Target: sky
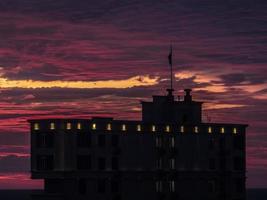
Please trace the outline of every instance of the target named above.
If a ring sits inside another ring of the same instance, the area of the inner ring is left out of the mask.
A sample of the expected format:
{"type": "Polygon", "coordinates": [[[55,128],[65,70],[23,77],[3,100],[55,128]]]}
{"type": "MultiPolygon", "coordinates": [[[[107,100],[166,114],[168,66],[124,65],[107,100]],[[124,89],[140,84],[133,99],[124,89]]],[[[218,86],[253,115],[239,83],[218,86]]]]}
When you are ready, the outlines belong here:
{"type": "Polygon", "coordinates": [[[193,99],[205,102],[203,109],[203,122],[210,118],[212,122],[225,122],[249,124],[247,131],[247,186],[251,188],[267,187],[267,68],[267,0],[133,0],[129,1],[111,0],[100,1],[96,0],[0,0],[0,189],[8,189],[42,188],[42,181],[30,181],[29,150],[29,125],[26,119],[75,117],[88,118],[95,116],[111,116],[117,119],[141,119],[140,100],[150,100],[152,95],[163,95],[169,84],[168,57],[170,42],[173,46],[173,62],[175,95],[183,95],[183,88],[193,88],[193,99]]]}

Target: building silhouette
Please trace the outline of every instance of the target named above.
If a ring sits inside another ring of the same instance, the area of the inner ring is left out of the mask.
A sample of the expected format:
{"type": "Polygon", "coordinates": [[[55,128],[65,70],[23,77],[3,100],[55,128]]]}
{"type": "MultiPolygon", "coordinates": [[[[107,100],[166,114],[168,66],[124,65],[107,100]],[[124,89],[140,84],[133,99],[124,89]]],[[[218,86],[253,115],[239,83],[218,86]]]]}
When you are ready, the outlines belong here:
{"type": "Polygon", "coordinates": [[[53,119],[29,120],[31,127],[31,174],[33,179],[44,179],[44,193],[32,197],[36,199],[75,199],[110,200],[188,200],[202,199],[209,200],[245,200],[246,168],[245,133],[247,125],[241,124],[203,123],[201,119],[202,113],[202,102],[192,101],[191,89],[185,89],[185,95],[183,100],[176,100],[172,89],[168,89],[168,94],[164,96],[153,96],[153,102],[142,102],[142,121],[122,120],[115,120],[111,118],[94,117],[90,119],[53,119]]]}

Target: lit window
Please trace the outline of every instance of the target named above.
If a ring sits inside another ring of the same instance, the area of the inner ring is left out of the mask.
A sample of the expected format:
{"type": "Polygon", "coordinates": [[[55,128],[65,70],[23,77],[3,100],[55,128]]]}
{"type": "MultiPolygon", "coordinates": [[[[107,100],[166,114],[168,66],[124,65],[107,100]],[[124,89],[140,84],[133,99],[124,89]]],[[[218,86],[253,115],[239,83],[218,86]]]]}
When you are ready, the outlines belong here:
{"type": "Polygon", "coordinates": [[[212,133],[212,127],[208,127],[208,133],[212,133]]]}
{"type": "Polygon", "coordinates": [[[236,134],[237,134],[237,129],[235,128],[233,128],[233,133],[236,134]]]}
{"type": "Polygon", "coordinates": [[[152,132],[155,132],[156,130],[156,129],[155,125],[152,125],[152,132]]]}
{"type": "Polygon", "coordinates": [[[223,127],[222,126],[221,131],[222,134],[225,133],[225,128],[223,127]]]}
{"type": "Polygon", "coordinates": [[[82,127],[81,123],[77,123],[77,129],[80,130],[82,129],[82,127]]]}
{"type": "Polygon", "coordinates": [[[112,129],[110,122],[109,125],[108,123],[106,129],[110,131],[111,129],[112,131],[112,129]]]}
{"type": "Polygon", "coordinates": [[[39,123],[34,123],[34,130],[39,130],[39,123]]]}
{"type": "Polygon", "coordinates": [[[140,132],[141,130],[141,125],[137,125],[137,131],[140,132]]]}
{"type": "Polygon", "coordinates": [[[166,133],[167,132],[170,132],[170,126],[168,124],[165,128],[166,133]]]}
{"type": "Polygon", "coordinates": [[[170,181],[169,184],[170,188],[170,192],[175,192],[175,182],[174,181],[170,181]]]}
{"type": "Polygon", "coordinates": [[[184,126],[181,126],[180,128],[180,132],[183,133],[184,133],[184,126]]]}
{"type": "Polygon", "coordinates": [[[92,129],[95,130],[96,130],[96,126],[97,128],[96,123],[93,123],[92,125],[92,129]]]}
{"type": "Polygon", "coordinates": [[[124,123],[122,126],[122,131],[126,131],[126,125],[124,123]]]}
{"type": "Polygon", "coordinates": [[[194,132],[197,133],[199,132],[198,127],[196,125],[194,128],[194,132]]]}
{"type": "Polygon", "coordinates": [[[50,130],[54,130],[55,128],[55,123],[50,123],[50,130]]]}
{"type": "Polygon", "coordinates": [[[173,158],[171,158],[169,162],[170,162],[170,167],[171,169],[175,169],[175,159],[173,158]]]}
{"type": "Polygon", "coordinates": [[[176,138],[172,137],[170,139],[170,145],[172,148],[175,147],[175,139],[176,138]]]}
{"type": "Polygon", "coordinates": [[[67,123],[66,127],[68,131],[69,130],[71,129],[71,123],[67,123]]]}
{"type": "Polygon", "coordinates": [[[156,192],[162,192],[162,181],[156,181],[156,192]]]}

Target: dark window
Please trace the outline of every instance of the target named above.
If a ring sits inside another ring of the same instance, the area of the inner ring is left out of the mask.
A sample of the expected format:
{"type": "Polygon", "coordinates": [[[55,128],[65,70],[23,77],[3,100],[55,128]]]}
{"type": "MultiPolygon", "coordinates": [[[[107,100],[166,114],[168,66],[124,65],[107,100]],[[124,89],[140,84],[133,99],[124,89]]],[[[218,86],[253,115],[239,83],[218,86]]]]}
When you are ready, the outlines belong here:
{"type": "Polygon", "coordinates": [[[222,170],[226,170],[226,157],[225,156],[221,156],[220,159],[220,169],[222,170]]]}
{"type": "Polygon", "coordinates": [[[91,169],[91,156],[89,155],[78,155],[77,158],[77,169],[80,170],[86,170],[91,169]]]}
{"type": "Polygon", "coordinates": [[[106,180],[104,179],[99,179],[98,182],[97,187],[98,193],[102,193],[101,194],[105,193],[106,189],[106,180]]]}
{"type": "Polygon", "coordinates": [[[216,191],[216,186],[215,181],[208,181],[208,192],[212,193],[216,191]]]}
{"type": "Polygon", "coordinates": [[[98,169],[101,170],[105,170],[106,167],[105,158],[98,158],[98,169]]]}
{"type": "Polygon", "coordinates": [[[245,180],[244,182],[242,178],[237,178],[235,181],[235,186],[236,192],[241,193],[245,191],[245,180]]]}
{"type": "Polygon", "coordinates": [[[98,135],[98,146],[100,147],[104,147],[106,143],[105,136],[106,135],[98,135]]]}
{"type": "Polygon", "coordinates": [[[243,150],[245,145],[244,142],[244,137],[240,136],[234,136],[233,139],[233,143],[234,149],[241,150],[243,150]]]}
{"type": "Polygon", "coordinates": [[[215,145],[215,141],[212,137],[211,139],[210,137],[208,146],[210,150],[213,150],[215,145]]]}
{"type": "Polygon", "coordinates": [[[122,199],[120,194],[116,194],[112,196],[112,200],[121,200],[122,199]]]}
{"type": "Polygon", "coordinates": [[[111,192],[114,193],[119,193],[119,181],[117,180],[112,179],[111,182],[111,192]]]}
{"type": "Polygon", "coordinates": [[[111,143],[113,147],[118,147],[119,145],[119,136],[117,135],[112,135],[111,138],[111,143]]]}
{"type": "Polygon", "coordinates": [[[184,114],[182,120],[184,123],[187,122],[187,115],[184,114]]]}
{"type": "Polygon", "coordinates": [[[214,158],[210,158],[209,161],[209,169],[211,170],[215,170],[216,166],[215,159],[214,158]]]}
{"type": "Polygon", "coordinates": [[[90,147],[91,145],[91,134],[89,133],[81,133],[83,132],[77,134],[77,146],[80,147],[90,147]]]}
{"type": "Polygon", "coordinates": [[[234,170],[244,170],[244,165],[242,157],[234,157],[234,170]]]}
{"type": "Polygon", "coordinates": [[[52,134],[37,134],[37,139],[36,144],[37,142],[37,147],[42,148],[48,148],[53,147],[54,143],[54,135],[52,134]]]}
{"type": "Polygon", "coordinates": [[[37,156],[37,169],[40,170],[53,170],[54,167],[53,156],[49,155],[41,155],[37,156]]]}
{"type": "Polygon", "coordinates": [[[112,157],[112,169],[114,170],[118,170],[119,168],[119,162],[118,157],[112,157]]]}
{"type": "Polygon", "coordinates": [[[224,137],[220,138],[220,142],[219,140],[220,143],[219,143],[221,151],[222,150],[226,149],[225,148],[225,138],[224,137]]]}
{"type": "Polygon", "coordinates": [[[78,185],[79,193],[85,195],[86,194],[86,190],[87,184],[86,183],[86,179],[80,179],[78,183],[78,185]]]}

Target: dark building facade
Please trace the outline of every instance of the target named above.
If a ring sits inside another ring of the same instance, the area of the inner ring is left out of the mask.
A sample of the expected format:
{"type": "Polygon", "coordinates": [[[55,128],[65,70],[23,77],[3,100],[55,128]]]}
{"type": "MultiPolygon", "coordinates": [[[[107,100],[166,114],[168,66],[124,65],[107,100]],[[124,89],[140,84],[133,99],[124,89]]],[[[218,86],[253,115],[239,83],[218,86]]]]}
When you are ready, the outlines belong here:
{"type": "Polygon", "coordinates": [[[202,113],[201,109],[202,103],[193,101],[189,89],[187,89],[183,100],[176,101],[170,89],[167,96],[153,96],[153,102],[142,102],[142,121],[118,120],[110,118],[74,119],[53,119],[29,120],[31,127],[31,173],[33,179],[43,179],[45,184],[44,193],[33,197],[37,199],[75,199],[110,200],[168,200],[191,200],[195,199],[216,200],[245,200],[246,166],[245,133],[247,125],[237,124],[203,123],[201,119],[202,113]]]}

